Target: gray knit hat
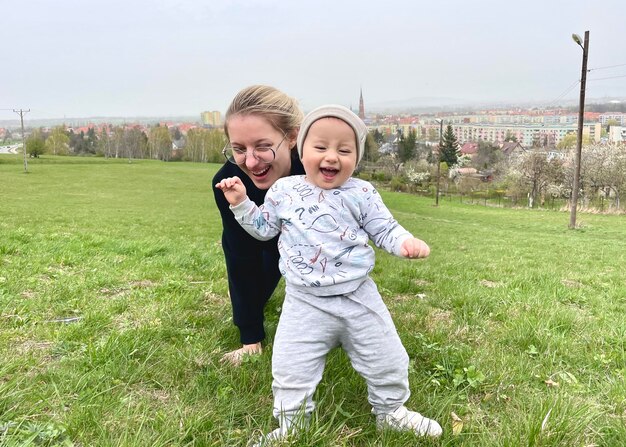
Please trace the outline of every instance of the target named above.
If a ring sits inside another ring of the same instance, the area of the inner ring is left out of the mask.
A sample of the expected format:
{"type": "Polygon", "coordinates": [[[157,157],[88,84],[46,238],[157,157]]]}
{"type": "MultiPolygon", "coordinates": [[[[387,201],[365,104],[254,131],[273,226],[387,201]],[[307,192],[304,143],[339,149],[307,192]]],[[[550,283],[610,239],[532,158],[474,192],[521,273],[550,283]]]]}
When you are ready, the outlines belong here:
{"type": "Polygon", "coordinates": [[[322,118],[329,117],[334,117],[342,120],[348,124],[355,132],[357,145],[357,166],[362,158],[364,150],[367,133],[367,128],[364,122],[353,112],[344,106],[331,104],[318,107],[307,114],[304,118],[301,124],[297,140],[297,147],[300,158],[302,158],[303,145],[309,129],[314,122],[322,118]]]}

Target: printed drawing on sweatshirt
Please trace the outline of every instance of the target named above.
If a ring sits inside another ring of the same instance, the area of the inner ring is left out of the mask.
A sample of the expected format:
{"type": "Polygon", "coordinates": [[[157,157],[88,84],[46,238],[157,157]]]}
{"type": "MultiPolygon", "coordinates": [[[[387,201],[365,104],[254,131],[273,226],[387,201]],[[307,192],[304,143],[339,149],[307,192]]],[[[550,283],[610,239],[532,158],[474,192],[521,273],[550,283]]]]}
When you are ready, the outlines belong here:
{"type": "Polygon", "coordinates": [[[398,254],[400,242],[411,235],[396,222],[373,186],[365,181],[352,178],[339,188],[324,190],[307,182],[305,176],[290,176],[277,180],[267,193],[264,205],[257,207],[251,203],[244,209],[237,208],[235,212],[243,227],[254,236],[260,239],[269,239],[280,233],[278,247],[281,257],[279,266],[288,283],[304,287],[319,287],[334,286],[365,278],[374,267],[374,252],[368,243],[370,239],[374,244],[394,254],[398,254]]]}

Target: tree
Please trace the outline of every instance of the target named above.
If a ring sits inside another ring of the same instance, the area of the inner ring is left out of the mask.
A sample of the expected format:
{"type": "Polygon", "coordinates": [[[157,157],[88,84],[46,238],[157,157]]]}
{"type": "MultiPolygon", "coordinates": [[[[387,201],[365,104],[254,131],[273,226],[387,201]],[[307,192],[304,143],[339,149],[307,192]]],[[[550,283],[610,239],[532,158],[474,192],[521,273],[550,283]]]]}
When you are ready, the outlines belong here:
{"type": "Polygon", "coordinates": [[[45,143],[40,131],[36,129],[26,140],[26,149],[27,153],[32,157],[37,158],[41,155],[45,153],[45,143]]]}
{"type": "Polygon", "coordinates": [[[396,153],[390,153],[388,154],[382,155],[378,161],[377,166],[380,166],[384,172],[388,172],[390,175],[390,177],[399,175],[401,170],[402,164],[399,159],[396,153]]]}
{"type": "Polygon", "coordinates": [[[199,128],[190,129],[187,133],[186,142],[183,152],[184,152],[183,159],[187,161],[200,162],[206,162],[206,158],[203,156],[204,152],[203,148],[204,146],[204,139],[205,129],[199,128]]]}
{"type": "Polygon", "coordinates": [[[436,165],[438,162],[437,158],[438,150],[438,146],[431,146],[428,150],[426,157],[426,159],[428,163],[436,165]]]}
{"type": "Polygon", "coordinates": [[[366,138],[363,159],[367,161],[374,162],[378,160],[380,156],[379,151],[379,144],[376,139],[376,135],[377,129],[373,132],[369,132],[366,138]]]}
{"type": "Polygon", "coordinates": [[[518,140],[516,136],[512,134],[511,133],[508,129],[507,131],[504,139],[505,142],[517,142],[518,140]]]}
{"type": "Polygon", "coordinates": [[[383,144],[384,140],[384,135],[376,128],[373,133],[373,136],[374,140],[378,145],[379,146],[383,144]]]}
{"type": "Polygon", "coordinates": [[[70,131],[70,147],[75,154],[79,154],[87,151],[85,137],[83,130],[78,134],[76,134],[72,131],[70,131]]]}
{"type": "Polygon", "coordinates": [[[478,141],[478,149],[476,155],[472,159],[471,164],[478,170],[482,170],[494,167],[497,164],[503,159],[503,154],[501,150],[491,142],[483,141],[478,141]]]}
{"type": "Polygon", "coordinates": [[[156,126],[151,129],[148,138],[148,145],[150,152],[150,158],[156,158],[163,161],[169,161],[172,153],[172,143],[169,131],[166,126],[156,126]]]}
{"type": "Polygon", "coordinates": [[[5,132],[3,139],[3,144],[4,144],[12,138],[12,134],[10,130],[11,129],[6,129],[5,132]]]}
{"type": "Polygon", "coordinates": [[[444,133],[443,138],[443,143],[440,152],[440,160],[446,163],[450,167],[456,164],[458,160],[459,150],[459,145],[456,137],[453,130],[452,125],[448,124],[444,133]]]}
{"type": "MultiPolygon", "coordinates": [[[[148,138],[144,132],[138,127],[134,127],[132,128],[123,130],[122,138],[123,138],[122,146],[126,153],[129,163],[131,162],[132,158],[143,158],[149,154],[149,149],[148,138]]],[[[170,137],[166,128],[160,128],[166,131],[164,132],[170,137]]],[[[171,140],[168,147],[171,155],[171,140]]]]}
{"type": "Polygon", "coordinates": [[[170,128],[170,132],[171,138],[173,141],[180,140],[183,136],[180,130],[177,126],[173,126],[175,127],[170,128]]]}
{"type": "Polygon", "coordinates": [[[87,152],[91,154],[95,154],[97,149],[97,138],[96,133],[94,127],[89,127],[87,132],[86,139],[86,152],[87,152]]]}
{"type": "MultiPolygon", "coordinates": [[[[122,157],[124,152],[125,146],[125,134],[126,132],[124,128],[120,126],[115,126],[112,131],[111,142],[112,147],[111,156],[114,156],[116,158],[122,157]]],[[[128,152],[129,158],[132,158],[132,154],[128,152]]]]}
{"type": "Polygon", "coordinates": [[[210,163],[223,162],[224,158],[222,154],[222,150],[226,143],[226,138],[224,133],[222,129],[215,128],[208,130],[208,146],[206,146],[207,156],[207,161],[210,163]]]}
{"type": "Polygon", "coordinates": [[[214,163],[223,162],[224,158],[221,151],[226,143],[225,135],[221,129],[211,129],[198,128],[190,130],[187,134],[187,139],[184,151],[184,159],[190,161],[207,163],[205,162],[214,163]]]}
{"type": "MultiPolygon", "coordinates": [[[[571,132],[564,136],[562,140],[555,146],[559,149],[564,149],[568,150],[576,147],[577,141],[577,133],[571,132]]],[[[590,145],[590,138],[587,136],[583,136],[583,145],[590,145]]]]}
{"type": "Polygon", "coordinates": [[[576,145],[577,139],[577,135],[574,133],[567,133],[569,134],[565,135],[557,145],[558,150],[559,149],[570,149],[575,147],[576,145]]]}
{"type": "Polygon", "coordinates": [[[432,142],[439,141],[439,134],[438,129],[434,127],[430,127],[428,130],[427,135],[427,140],[432,142]]]}
{"type": "Polygon", "coordinates": [[[403,163],[414,158],[416,151],[416,145],[417,137],[415,129],[410,128],[407,136],[401,135],[398,146],[398,155],[399,161],[403,163]]]}
{"type": "Polygon", "coordinates": [[[536,201],[539,197],[544,195],[550,185],[558,185],[562,184],[565,178],[565,174],[562,161],[555,159],[548,160],[544,154],[537,152],[527,152],[522,155],[519,161],[518,170],[520,174],[520,180],[527,186],[528,196],[528,204],[531,208],[535,206],[536,201]]]}
{"type": "Polygon", "coordinates": [[[626,186],[626,146],[614,144],[598,144],[589,146],[583,148],[581,162],[581,187],[585,193],[584,198],[598,197],[613,198],[615,208],[619,210],[620,204],[620,196],[626,186]]]}
{"type": "Polygon", "coordinates": [[[97,148],[98,148],[97,152],[102,155],[106,158],[112,157],[113,153],[113,143],[110,132],[110,125],[102,129],[98,138],[97,148]]]}
{"type": "Polygon", "coordinates": [[[607,121],[607,128],[609,128],[613,126],[617,126],[621,124],[617,121],[618,120],[612,118],[607,121]]]}
{"type": "Polygon", "coordinates": [[[423,187],[427,186],[431,178],[430,166],[426,160],[423,159],[418,161],[411,161],[403,165],[402,169],[407,180],[415,187],[423,187]]]}
{"type": "Polygon", "coordinates": [[[69,143],[70,139],[67,134],[64,126],[58,126],[53,128],[51,133],[45,141],[45,146],[47,153],[50,153],[54,155],[67,155],[69,152],[69,143]]]}

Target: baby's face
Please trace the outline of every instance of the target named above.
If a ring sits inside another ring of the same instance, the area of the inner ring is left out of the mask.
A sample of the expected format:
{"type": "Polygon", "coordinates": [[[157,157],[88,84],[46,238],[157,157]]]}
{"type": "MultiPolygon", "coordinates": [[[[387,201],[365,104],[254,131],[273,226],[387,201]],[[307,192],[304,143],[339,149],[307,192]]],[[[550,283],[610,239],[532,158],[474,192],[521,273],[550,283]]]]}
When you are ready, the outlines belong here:
{"type": "Polygon", "coordinates": [[[336,188],[344,184],[351,176],[356,168],[357,160],[357,146],[355,133],[347,123],[340,119],[332,117],[325,117],[314,122],[310,127],[303,144],[302,161],[305,170],[307,181],[323,189],[329,189],[336,188]]]}

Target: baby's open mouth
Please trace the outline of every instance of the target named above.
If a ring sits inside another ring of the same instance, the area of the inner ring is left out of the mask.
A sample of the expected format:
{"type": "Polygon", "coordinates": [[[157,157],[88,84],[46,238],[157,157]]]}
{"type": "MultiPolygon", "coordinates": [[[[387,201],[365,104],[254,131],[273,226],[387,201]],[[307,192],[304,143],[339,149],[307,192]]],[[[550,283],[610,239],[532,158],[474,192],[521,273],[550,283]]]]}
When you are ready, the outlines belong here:
{"type": "Polygon", "coordinates": [[[325,176],[331,177],[336,175],[337,174],[339,170],[334,168],[320,168],[321,173],[325,176]]]}

